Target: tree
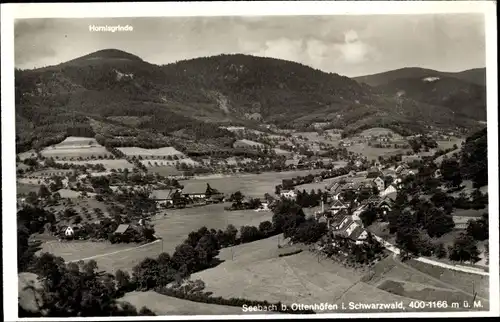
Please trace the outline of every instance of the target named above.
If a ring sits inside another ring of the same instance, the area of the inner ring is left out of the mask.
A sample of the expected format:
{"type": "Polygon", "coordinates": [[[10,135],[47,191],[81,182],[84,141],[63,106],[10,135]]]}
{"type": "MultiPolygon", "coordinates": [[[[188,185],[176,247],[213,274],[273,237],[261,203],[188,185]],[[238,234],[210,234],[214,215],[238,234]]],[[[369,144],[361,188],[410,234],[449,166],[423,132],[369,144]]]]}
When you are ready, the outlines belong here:
{"type": "Polygon", "coordinates": [[[467,234],[473,238],[474,240],[481,241],[487,240],[489,237],[488,213],[484,213],[481,218],[477,220],[472,220],[474,219],[469,220],[468,225],[466,230],[467,234]]]}
{"type": "Polygon", "coordinates": [[[275,208],[272,220],[276,232],[283,232],[285,237],[286,238],[292,235],[295,228],[297,228],[301,223],[305,221],[305,215],[301,207],[294,202],[290,200],[281,200],[275,208]]]}
{"type": "Polygon", "coordinates": [[[363,211],[360,215],[360,218],[363,223],[364,226],[367,227],[371,225],[377,218],[377,210],[373,207],[368,207],[367,209],[363,211]]]}
{"type": "Polygon", "coordinates": [[[244,195],[239,191],[238,191],[234,193],[230,196],[230,201],[232,201],[237,205],[241,205],[244,198],[244,195]]]}
{"type": "Polygon", "coordinates": [[[139,290],[148,290],[153,288],[159,285],[158,280],[159,273],[158,275],[159,268],[158,263],[155,259],[150,258],[146,258],[133,268],[132,278],[134,283],[139,290]]]}
{"type": "Polygon", "coordinates": [[[466,261],[477,262],[479,259],[479,253],[476,242],[472,237],[463,233],[455,239],[453,246],[450,246],[448,251],[450,260],[464,262],[462,261],[466,261]]]}
{"type": "Polygon", "coordinates": [[[435,247],[434,253],[437,258],[441,259],[445,257],[446,257],[446,250],[443,244],[444,243],[438,243],[435,247]]]}
{"type": "Polygon", "coordinates": [[[307,244],[314,243],[318,241],[322,237],[327,233],[327,227],[326,223],[320,223],[314,220],[307,220],[299,225],[297,229],[296,228],[290,239],[295,243],[301,242],[307,244]]]}
{"type": "Polygon", "coordinates": [[[264,221],[259,224],[259,230],[262,234],[264,236],[270,236],[274,231],[273,224],[269,221],[264,221]]]}
{"type": "Polygon", "coordinates": [[[197,261],[198,255],[196,250],[190,245],[186,244],[182,244],[177,246],[174,253],[172,257],[172,261],[175,269],[176,268],[184,277],[195,271],[197,267],[198,262],[197,261]]]}
{"type": "Polygon", "coordinates": [[[440,237],[445,234],[452,231],[455,225],[452,216],[446,214],[441,210],[437,208],[432,208],[431,210],[425,213],[424,227],[427,231],[428,235],[431,237],[440,237]]]}
{"type": "Polygon", "coordinates": [[[119,292],[126,292],[129,288],[131,285],[131,278],[129,273],[125,271],[118,269],[115,273],[115,275],[116,285],[119,292]]]}
{"type": "Polygon", "coordinates": [[[42,184],[39,189],[38,194],[39,197],[43,199],[45,199],[51,196],[51,194],[49,190],[46,186],[42,184]]]}
{"type": "Polygon", "coordinates": [[[148,308],[144,306],[139,310],[139,315],[142,316],[156,316],[156,314],[148,308]]]}
{"type": "Polygon", "coordinates": [[[446,159],[448,160],[443,160],[441,164],[441,174],[443,179],[447,184],[450,187],[458,187],[461,185],[462,181],[462,176],[460,170],[460,166],[458,162],[454,159],[446,159]]]}
{"type": "Polygon", "coordinates": [[[226,229],[224,233],[226,239],[229,247],[231,245],[236,245],[237,237],[238,230],[236,229],[234,225],[230,224],[229,224],[226,229]]]}
{"type": "Polygon", "coordinates": [[[258,240],[262,237],[262,235],[258,228],[254,226],[242,226],[240,229],[240,238],[242,243],[246,243],[258,240]]]}

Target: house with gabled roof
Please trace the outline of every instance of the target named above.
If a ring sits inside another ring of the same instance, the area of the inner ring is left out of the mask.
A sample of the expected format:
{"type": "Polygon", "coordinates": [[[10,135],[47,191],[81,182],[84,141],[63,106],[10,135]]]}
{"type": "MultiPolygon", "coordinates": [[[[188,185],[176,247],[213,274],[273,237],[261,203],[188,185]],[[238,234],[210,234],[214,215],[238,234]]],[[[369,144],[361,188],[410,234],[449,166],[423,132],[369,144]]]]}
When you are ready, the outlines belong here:
{"type": "Polygon", "coordinates": [[[339,200],[335,200],[331,206],[330,207],[331,212],[334,214],[335,214],[341,210],[346,209],[348,209],[348,205],[339,200]]]}
{"type": "Polygon", "coordinates": [[[378,189],[379,192],[383,191],[384,189],[385,191],[385,183],[383,179],[379,176],[374,179],[373,180],[373,181],[376,185],[378,189]]]}
{"type": "Polygon", "coordinates": [[[114,234],[123,234],[130,228],[132,227],[128,224],[120,224],[115,231],[114,234]]]}

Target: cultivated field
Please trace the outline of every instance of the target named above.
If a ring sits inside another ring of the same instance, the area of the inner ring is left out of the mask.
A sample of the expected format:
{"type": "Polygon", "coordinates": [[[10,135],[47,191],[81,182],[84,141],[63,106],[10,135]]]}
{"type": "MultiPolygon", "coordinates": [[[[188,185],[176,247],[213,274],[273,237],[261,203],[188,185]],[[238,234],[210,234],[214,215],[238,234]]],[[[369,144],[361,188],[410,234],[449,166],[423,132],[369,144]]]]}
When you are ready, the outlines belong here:
{"type": "Polygon", "coordinates": [[[214,304],[199,303],[167,296],[151,291],[146,292],[131,292],[122,297],[119,301],[127,302],[135,306],[138,310],[144,306],[148,308],[158,315],[233,315],[242,314],[242,309],[238,307],[218,305],[214,304]]]}
{"type": "Polygon", "coordinates": [[[438,145],[439,148],[444,150],[445,149],[453,148],[453,147],[455,144],[460,148],[463,141],[465,141],[464,139],[460,138],[453,138],[450,140],[439,140],[437,141],[438,145]]]}
{"type": "Polygon", "coordinates": [[[357,135],[357,136],[362,137],[371,136],[369,135],[376,136],[392,134],[393,138],[401,138],[401,136],[393,131],[389,129],[385,128],[371,128],[369,129],[363,130],[362,132],[357,135]]]}
{"type": "Polygon", "coordinates": [[[283,179],[290,179],[297,176],[302,176],[319,173],[323,170],[317,170],[289,171],[276,173],[270,172],[259,174],[248,174],[214,178],[207,178],[201,177],[188,180],[184,180],[180,182],[185,188],[187,190],[191,191],[204,192],[206,188],[207,182],[212,187],[226,194],[230,194],[240,190],[246,197],[255,197],[262,198],[266,192],[274,196],[275,186],[281,184],[283,179]]]}
{"type": "MultiPolygon", "coordinates": [[[[471,290],[464,286],[462,282],[454,278],[443,279],[436,275],[442,268],[432,266],[411,260],[409,263],[403,263],[391,257],[387,257],[376,265],[363,279],[363,281],[385,291],[395,295],[422,301],[447,301],[450,306],[452,302],[458,302],[461,306],[464,301],[468,301],[472,303],[473,296],[471,290]],[[425,267],[425,269],[416,269],[417,266],[425,267]]],[[[451,272],[452,276],[456,277],[454,272],[443,269],[443,271],[451,272]]],[[[487,301],[483,303],[487,306],[487,301]]],[[[448,310],[458,310],[452,308],[448,310]]]]}
{"type": "Polygon", "coordinates": [[[303,138],[307,138],[310,142],[314,142],[337,145],[341,140],[341,136],[339,135],[335,135],[329,134],[326,139],[323,135],[321,135],[316,132],[296,132],[291,135],[294,137],[302,136],[303,138]]]}
{"type": "Polygon", "coordinates": [[[108,151],[93,138],[77,137],[68,137],[61,143],[44,148],[40,153],[45,157],[50,157],[62,159],[74,159],[82,157],[82,158],[99,157],[110,157],[113,155],[108,151]]]}
{"type": "Polygon", "coordinates": [[[279,241],[283,245],[283,236],[275,236],[267,239],[222,250],[219,257],[226,261],[216,267],[194,274],[191,279],[200,279],[205,282],[207,291],[226,298],[237,297],[256,300],[265,300],[272,302],[311,304],[328,302],[340,304],[344,302],[353,301],[367,303],[381,302],[386,303],[405,299],[395,295],[382,291],[360,281],[362,274],[342,266],[328,259],[318,259],[316,255],[306,250],[298,254],[280,257],[279,254],[288,253],[294,250],[294,246],[277,247],[279,241]]]}
{"type": "Polygon", "coordinates": [[[72,160],[68,161],[56,161],[56,163],[63,164],[67,163],[69,164],[78,165],[82,165],[93,164],[91,165],[101,164],[107,169],[109,170],[114,169],[131,169],[134,167],[131,163],[124,159],[110,159],[106,160],[98,160],[76,161],[72,160]]]}
{"type": "Polygon", "coordinates": [[[38,192],[40,188],[40,185],[36,184],[27,183],[19,182],[19,179],[17,182],[16,188],[17,186],[17,194],[27,194],[30,192],[38,192]]]}
{"type": "Polygon", "coordinates": [[[156,149],[146,149],[135,147],[121,147],[117,149],[124,153],[127,157],[138,156],[148,156],[152,158],[157,157],[165,157],[177,155],[178,156],[184,156],[184,154],[172,147],[164,147],[156,149]]]}

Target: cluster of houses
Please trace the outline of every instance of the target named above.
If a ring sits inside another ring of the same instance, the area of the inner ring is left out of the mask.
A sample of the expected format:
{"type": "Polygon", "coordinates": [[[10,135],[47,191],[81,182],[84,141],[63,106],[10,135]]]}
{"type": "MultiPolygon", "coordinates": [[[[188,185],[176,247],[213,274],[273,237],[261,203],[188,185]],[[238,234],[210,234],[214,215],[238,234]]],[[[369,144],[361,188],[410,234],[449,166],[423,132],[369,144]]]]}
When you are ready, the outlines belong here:
{"type": "Polygon", "coordinates": [[[330,207],[330,210],[325,212],[318,212],[316,215],[316,219],[320,222],[326,222],[329,232],[334,235],[341,236],[359,244],[365,243],[368,233],[363,226],[360,214],[372,206],[383,211],[384,214],[388,213],[393,208],[393,200],[388,197],[379,197],[375,196],[356,204],[355,208],[349,212],[349,205],[337,199],[330,207]]]}

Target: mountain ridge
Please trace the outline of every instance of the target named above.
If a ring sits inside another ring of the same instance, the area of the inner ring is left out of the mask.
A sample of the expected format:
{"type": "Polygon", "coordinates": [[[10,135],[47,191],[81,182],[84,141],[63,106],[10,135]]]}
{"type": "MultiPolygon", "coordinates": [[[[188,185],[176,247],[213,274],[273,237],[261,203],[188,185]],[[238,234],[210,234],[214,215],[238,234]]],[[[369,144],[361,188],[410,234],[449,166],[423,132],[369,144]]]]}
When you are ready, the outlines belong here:
{"type": "MultiPolygon", "coordinates": [[[[100,119],[104,127],[111,127],[107,120],[125,118],[143,132],[140,143],[146,146],[156,145],[153,135],[168,137],[180,129],[194,141],[215,140],[225,149],[230,146],[231,134],[220,129],[220,125],[243,125],[257,127],[262,123],[273,124],[285,128],[302,128],[316,121],[330,122],[332,127],[344,128],[347,135],[368,127],[384,125],[404,134],[426,131],[431,126],[437,128],[470,128],[474,123],[461,115],[454,115],[454,111],[446,106],[418,101],[415,97],[399,98],[392,91],[373,87],[334,73],[327,73],[302,64],[284,60],[237,54],[195,58],[160,66],[146,62],[137,56],[119,50],[107,49],[85,55],[57,65],[31,70],[16,70],[16,125],[24,130],[17,137],[18,148],[43,145],[77,128],[84,132],[95,135],[113,145],[139,143],[130,137],[129,143],[115,140],[116,133],[91,128],[89,119],[100,119]]],[[[132,130],[124,123],[121,131],[128,133],[132,130]]]]}

